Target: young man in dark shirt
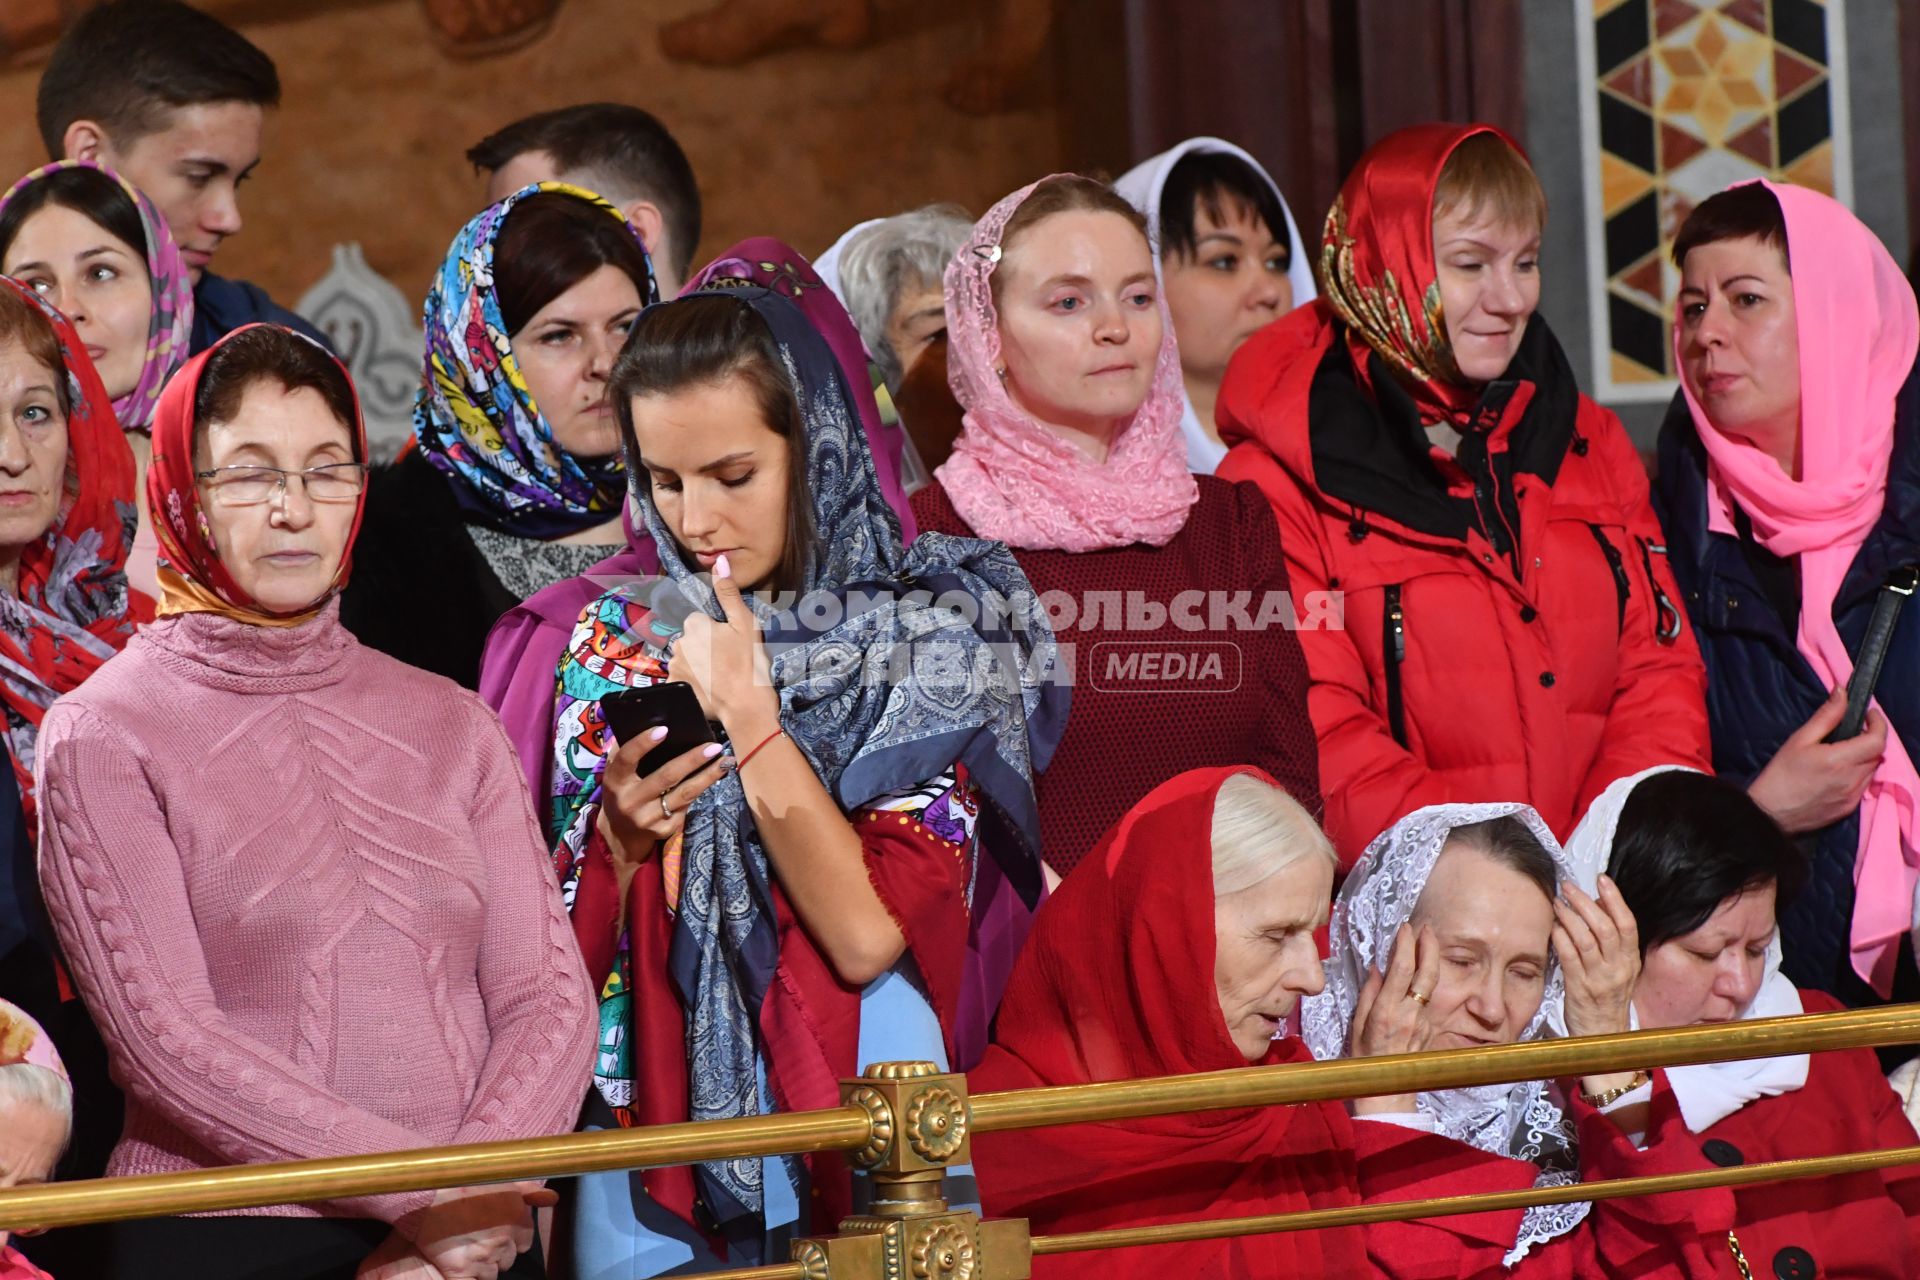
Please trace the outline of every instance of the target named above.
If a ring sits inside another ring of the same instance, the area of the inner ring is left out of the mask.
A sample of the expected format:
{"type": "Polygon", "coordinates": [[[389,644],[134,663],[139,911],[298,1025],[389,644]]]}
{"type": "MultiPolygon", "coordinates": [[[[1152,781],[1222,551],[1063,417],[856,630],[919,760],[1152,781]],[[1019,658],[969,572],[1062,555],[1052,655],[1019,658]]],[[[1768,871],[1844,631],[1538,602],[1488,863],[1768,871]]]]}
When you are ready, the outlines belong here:
{"type": "Polygon", "coordinates": [[[194,281],[195,309],[191,349],[197,353],[234,328],[257,321],[276,322],[325,341],[309,322],[276,304],[258,286],[217,276],[207,268],[223,242],[242,228],[238,189],[259,164],[264,113],[279,103],[280,85],[273,61],[246,38],[214,18],[175,0],[111,0],[79,17],[56,45],[38,86],[37,123],[50,157],[94,161],[117,172],[150,197],[165,216],[194,281]]]}

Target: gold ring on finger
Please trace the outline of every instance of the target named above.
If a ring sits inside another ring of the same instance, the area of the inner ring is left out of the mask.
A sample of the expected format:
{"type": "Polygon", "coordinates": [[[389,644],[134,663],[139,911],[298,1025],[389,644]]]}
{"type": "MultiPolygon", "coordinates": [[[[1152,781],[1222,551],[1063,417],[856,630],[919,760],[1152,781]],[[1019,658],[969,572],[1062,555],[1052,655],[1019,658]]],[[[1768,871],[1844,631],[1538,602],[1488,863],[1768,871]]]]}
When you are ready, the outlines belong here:
{"type": "Polygon", "coordinates": [[[1428,1004],[1431,998],[1429,994],[1411,990],[1408,993],[1410,998],[1424,1006],[1428,1004]]]}
{"type": "Polygon", "coordinates": [[[659,797],[659,802],[663,818],[669,819],[673,816],[673,812],[667,803],[667,792],[663,791],[659,797]]]}

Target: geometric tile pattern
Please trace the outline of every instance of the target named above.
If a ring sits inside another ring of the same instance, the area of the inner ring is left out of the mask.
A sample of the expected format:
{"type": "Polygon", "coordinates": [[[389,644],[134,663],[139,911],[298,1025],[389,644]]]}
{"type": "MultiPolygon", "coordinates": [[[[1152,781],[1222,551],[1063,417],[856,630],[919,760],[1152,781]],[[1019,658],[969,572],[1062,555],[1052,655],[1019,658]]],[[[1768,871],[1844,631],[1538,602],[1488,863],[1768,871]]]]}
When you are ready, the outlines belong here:
{"type": "Polygon", "coordinates": [[[1666,400],[1675,388],[1668,329],[1678,282],[1667,253],[1673,237],[1695,204],[1736,181],[1762,176],[1783,178],[1848,200],[1851,194],[1847,136],[1843,0],[1573,0],[1578,16],[1589,277],[1597,389],[1602,400],[1666,400]]]}

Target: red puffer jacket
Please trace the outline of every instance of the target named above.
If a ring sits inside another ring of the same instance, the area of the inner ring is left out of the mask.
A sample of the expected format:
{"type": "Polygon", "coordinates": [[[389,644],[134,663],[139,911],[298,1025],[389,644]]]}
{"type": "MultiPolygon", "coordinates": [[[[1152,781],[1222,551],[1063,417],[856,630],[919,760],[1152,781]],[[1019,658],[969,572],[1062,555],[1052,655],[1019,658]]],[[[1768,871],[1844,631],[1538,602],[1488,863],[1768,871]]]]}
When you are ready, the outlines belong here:
{"type": "Polygon", "coordinates": [[[1318,736],[1326,828],[1347,867],[1382,830],[1415,808],[1441,802],[1525,800],[1564,838],[1598,792],[1617,778],[1663,762],[1711,769],[1703,667],[1668,569],[1644,470],[1618,418],[1578,393],[1564,355],[1540,318],[1533,319],[1505,380],[1488,385],[1455,459],[1430,447],[1416,409],[1376,355],[1364,390],[1337,324],[1323,303],[1300,308],[1250,339],[1233,358],[1217,404],[1222,436],[1232,447],[1218,473],[1222,479],[1255,481],[1273,504],[1293,590],[1344,592],[1344,629],[1301,632],[1311,678],[1309,708],[1318,736]]]}

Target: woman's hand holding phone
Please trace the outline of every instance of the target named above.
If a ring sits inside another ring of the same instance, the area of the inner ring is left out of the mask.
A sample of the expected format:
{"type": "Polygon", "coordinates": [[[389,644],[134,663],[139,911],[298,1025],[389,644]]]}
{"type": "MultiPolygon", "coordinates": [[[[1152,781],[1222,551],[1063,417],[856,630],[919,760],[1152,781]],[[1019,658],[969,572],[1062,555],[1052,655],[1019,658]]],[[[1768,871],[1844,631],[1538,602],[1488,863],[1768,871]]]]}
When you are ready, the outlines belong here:
{"type": "Polygon", "coordinates": [[[641,759],[668,735],[664,725],[637,736],[620,746],[608,761],[602,776],[602,799],[598,824],[620,878],[622,902],[634,871],[666,840],[682,829],[688,805],[718,780],[731,761],[719,743],[709,743],[686,751],[647,775],[637,773],[641,759]]]}

